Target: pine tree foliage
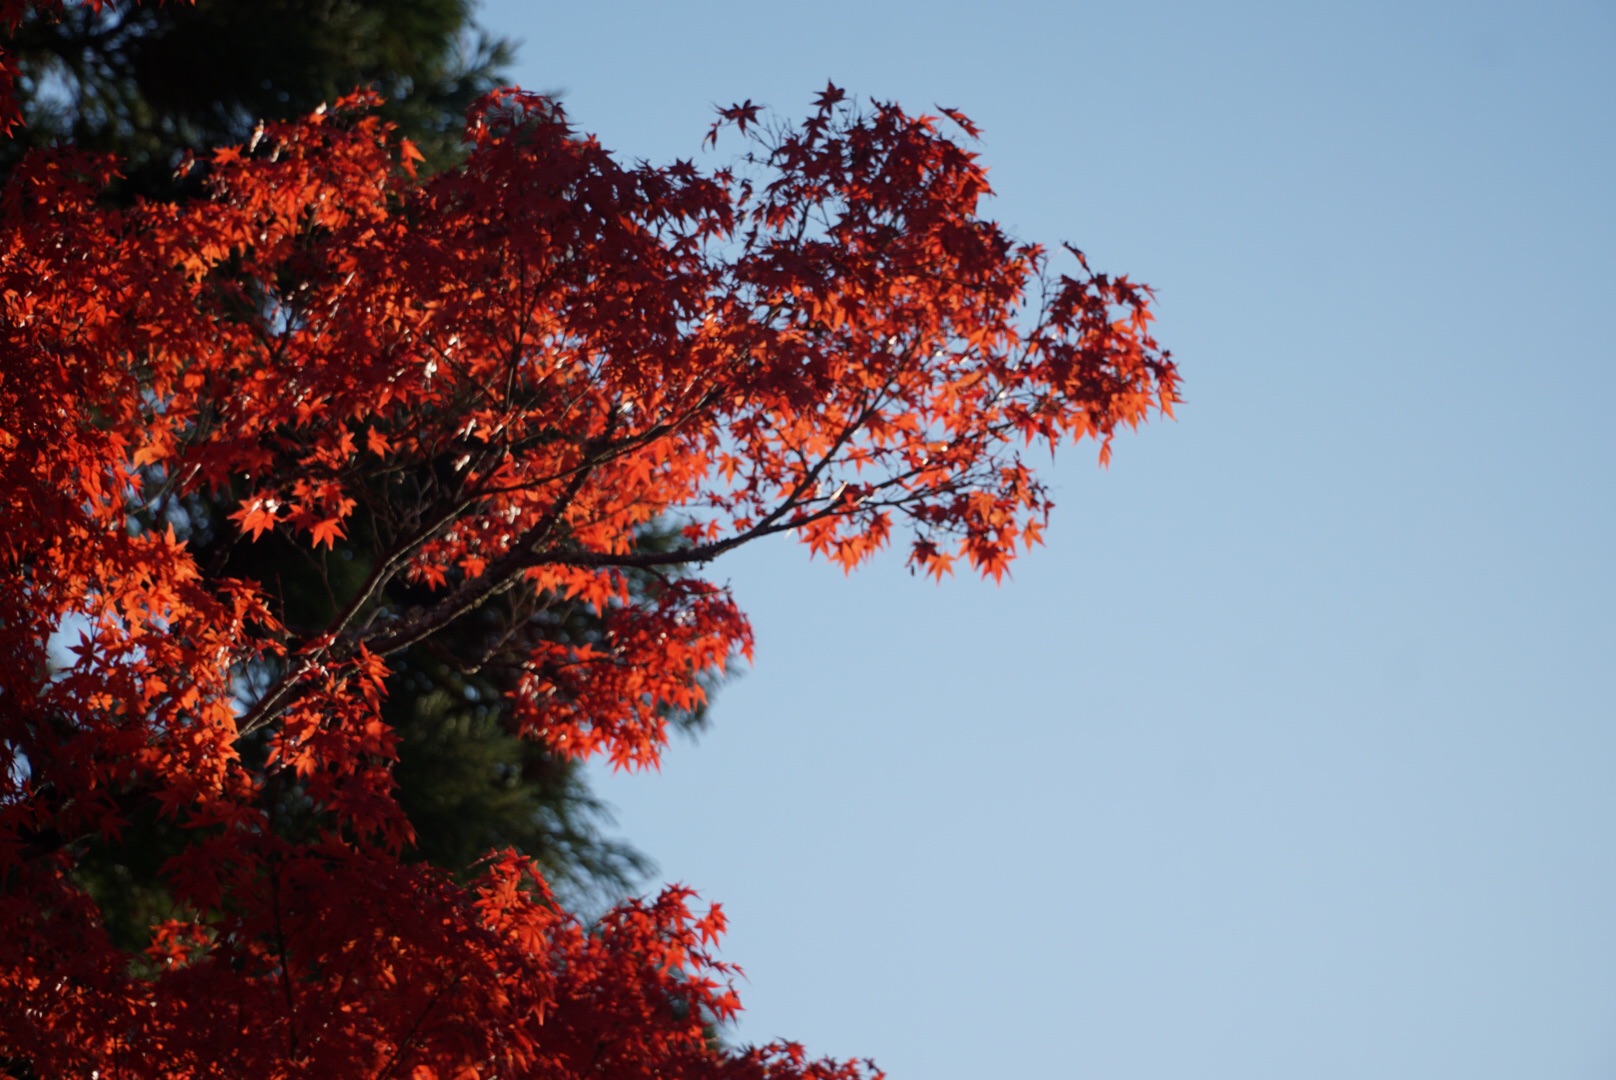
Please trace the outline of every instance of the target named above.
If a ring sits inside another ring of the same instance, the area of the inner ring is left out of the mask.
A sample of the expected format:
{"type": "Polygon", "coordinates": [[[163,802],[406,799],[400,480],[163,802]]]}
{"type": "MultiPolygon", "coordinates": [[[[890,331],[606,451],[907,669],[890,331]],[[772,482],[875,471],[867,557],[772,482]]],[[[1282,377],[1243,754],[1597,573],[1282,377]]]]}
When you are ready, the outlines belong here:
{"type": "MultiPolygon", "coordinates": [[[[380,96],[377,112],[423,153],[420,172],[439,171],[462,158],[464,116],[471,103],[498,84],[513,52],[511,44],[476,28],[468,0],[206,0],[156,5],[75,3],[26,11],[11,40],[24,125],[0,146],[0,162],[15,164],[28,149],[60,144],[113,155],[121,164],[114,187],[124,197],[192,198],[199,192],[211,148],[251,142],[263,123],[305,115],[364,85],[380,96]],[[187,155],[199,162],[176,179],[175,166],[187,155]]],[[[628,844],[607,835],[610,813],[591,791],[580,763],[516,738],[488,657],[474,660],[440,637],[422,642],[399,661],[388,683],[386,718],[400,733],[399,797],[417,833],[416,857],[461,873],[487,850],[510,845],[539,861],[554,889],[584,905],[613,900],[644,880],[652,863],[628,844]]],[[[268,542],[244,554],[216,526],[230,507],[209,492],[164,503],[162,522],[140,508],[132,516],[144,528],[174,527],[194,548],[206,573],[252,575],[276,590],[292,618],[328,618],[335,591],[354,586],[375,557],[359,533],[314,558],[292,546],[268,542]]],[[[176,845],[151,814],[141,814],[121,843],[98,843],[77,868],[78,877],[107,907],[108,923],[124,942],[137,943],[169,902],[155,872],[176,845]]],[[[675,718],[680,727],[694,731],[702,718],[694,712],[675,718]]],[[[651,525],[643,543],[667,542],[651,525]]]]}
{"type": "Polygon", "coordinates": [[[164,192],[181,154],[249,141],[258,123],[302,116],[362,86],[382,95],[381,111],[422,150],[430,168],[441,168],[459,158],[461,125],[467,106],[497,85],[512,55],[511,43],[476,29],[471,0],[202,0],[189,4],[76,3],[26,12],[10,41],[26,129],[5,151],[7,161],[25,148],[66,142],[85,150],[115,152],[133,191],[164,192]]]}

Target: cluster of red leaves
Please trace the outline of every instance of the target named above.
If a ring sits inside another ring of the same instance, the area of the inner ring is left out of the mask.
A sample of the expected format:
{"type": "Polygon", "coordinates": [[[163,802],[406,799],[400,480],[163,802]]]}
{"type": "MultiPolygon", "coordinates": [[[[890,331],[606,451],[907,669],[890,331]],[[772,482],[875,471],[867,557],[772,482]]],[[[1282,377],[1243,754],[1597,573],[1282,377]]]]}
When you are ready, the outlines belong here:
{"type": "Polygon", "coordinates": [[[466,165],[425,182],[360,97],[205,162],[209,197],[181,205],[107,205],[112,163],[63,150],[28,158],[0,195],[0,458],[6,520],[0,558],[0,1060],[29,1062],[38,1076],[681,1076],[854,1078],[860,1068],[808,1061],[796,1046],[726,1052],[708,1036],[737,1006],[725,968],[707,953],[723,920],[692,915],[683,889],[617,909],[591,928],[560,912],[526,860],[494,854],[468,887],[403,859],[411,832],[391,793],[396,738],[378,716],[387,658],[502,595],[589,605],[599,620],[589,641],[517,637],[528,657],[511,708],[525,733],[567,753],[654,764],[669,711],[700,706],[704,681],[751,647],[750,629],[723,589],[687,575],[741,542],[788,530],[850,569],[886,543],[897,518],[912,531],[912,564],[940,577],[957,557],[994,578],[1042,528],[1051,505],[1017,448],[1110,434],[1176,401],[1176,372],[1149,336],[1146,291],[1106,275],[1051,276],[1043,249],[1014,242],[977,213],[986,173],[934,120],[880,104],[860,112],[832,86],[799,129],[764,131],[750,102],[720,116],[752,141],[733,169],[620,164],[543,98],[507,92],[470,116],[466,165]],[[258,582],[203,572],[169,522],[223,499],[241,545],[270,533],[317,553],[361,528],[379,553],[365,580],[316,631],[291,626],[258,582]],[[112,945],[71,874],[78,839],[116,835],[136,801],[153,801],[193,839],[164,871],[181,915],[156,927],[142,967],[112,945]],[[317,840],[280,838],[265,808],[293,789],[320,822],[317,840]],[[646,523],[685,517],[684,545],[652,552],[636,546],[646,523]],[[393,581],[413,583],[409,607],[379,602],[393,581]],[[631,598],[624,573],[661,581],[631,598]]]}
{"type": "Polygon", "coordinates": [[[721,911],[692,912],[688,889],[670,888],[649,902],[629,901],[589,928],[559,911],[525,859],[509,854],[492,859],[471,891],[382,855],[339,844],[297,849],[260,839],[256,847],[212,844],[176,872],[208,879],[188,884],[198,897],[212,890],[229,915],[210,926],[176,920],[157,927],[147,953],[163,974],[136,982],[83,942],[60,937],[61,928],[23,922],[21,940],[7,942],[5,1049],[10,1061],[30,1061],[35,1075],[134,1077],[576,1077],[850,1080],[877,1074],[853,1065],[808,1061],[784,1045],[728,1054],[713,1046],[710,1024],[732,1017],[740,1006],[729,984],[735,971],[709,954],[724,923],[721,911]]]}

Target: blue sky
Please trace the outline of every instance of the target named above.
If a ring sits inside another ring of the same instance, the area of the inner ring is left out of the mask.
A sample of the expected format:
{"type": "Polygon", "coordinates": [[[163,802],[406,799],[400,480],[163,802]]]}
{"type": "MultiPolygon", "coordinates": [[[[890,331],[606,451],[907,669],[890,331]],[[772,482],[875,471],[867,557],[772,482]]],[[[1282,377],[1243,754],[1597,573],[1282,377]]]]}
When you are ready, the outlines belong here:
{"type": "Polygon", "coordinates": [[[873,1057],[895,1077],[1065,1076],[1103,1078],[1594,1078],[1616,1073],[1616,425],[1616,8],[1603,4],[914,4],[528,4],[507,0],[482,9],[487,27],[522,40],[517,80],[562,95],[575,121],[628,158],[696,157],[714,106],[750,98],[799,116],[826,81],[913,108],[959,107],[979,123],[997,196],[989,211],[1024,238],[1080,245],[1098,267],[1147,281],[1159,290],[1158,335],[1180,361],[1187,399],[1178,416],[1123,439],[1105,472],[1090,445],[1068,448],[1045,470],[1059,501],[1047,542],[1003,586],[910,579],[897,552],[849,578],[783,539],[739,552],[714,566],[755,621],[755,668],[723,691],[703,740],[672,749],[660,773],[599,777],[627,836],[733,917],[724,953],[747,970],[738,1040],[799,1039],[820,1054],[873,1057]]]}

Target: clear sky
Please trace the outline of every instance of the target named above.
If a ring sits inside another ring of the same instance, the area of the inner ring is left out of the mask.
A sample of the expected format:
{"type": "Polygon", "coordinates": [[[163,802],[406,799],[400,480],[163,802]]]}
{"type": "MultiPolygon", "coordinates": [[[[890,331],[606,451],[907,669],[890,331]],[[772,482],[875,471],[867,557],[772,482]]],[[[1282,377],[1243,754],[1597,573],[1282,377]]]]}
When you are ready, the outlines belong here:
{"type": "Polygon", "coordinates": [[[979,123],[997,197],[989,211],[1025,239],[1075,242],[1098,267],[1149,282],[1160,292],[1158,335],[1181,362],[1187,400],[1178,418],[1120,440],[1111,469],[1098,470],[1092,445],[1067,449],[1047,472],[1060,503],[1045,547],[1017,564],[1004,586],[910,579],[897,552],[849,578],[781,538],[713,566],[752,616],[759,641],[755,669],[722,692],[707,736],[670,752],[660,773],[599,778],[627,837],[732,914],[725,955],[747,969],[739,1041],[798,1038],[819,1054],[873,1057],[897,1079],[1044,1076],[1139,1080],[1607,1078],[1616,1074],[1616,663],[1616,5],[1588,3],[912,3],[503,3],[484,7],[485,25],[523,40],[516,76],[529,89],[559,91],[577,123],[629,158],[700,157],[713,106],[750,98],[799,116],[826,80],[918,110],[957,106],[979,123]]]}

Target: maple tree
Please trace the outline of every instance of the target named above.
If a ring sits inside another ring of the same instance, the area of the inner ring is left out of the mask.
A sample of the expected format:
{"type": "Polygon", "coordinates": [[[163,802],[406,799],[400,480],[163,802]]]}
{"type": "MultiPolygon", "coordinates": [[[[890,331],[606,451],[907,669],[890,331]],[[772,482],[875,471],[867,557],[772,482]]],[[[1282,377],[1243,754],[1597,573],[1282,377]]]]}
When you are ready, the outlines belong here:
{"type": "Polygon", "coordinates": [[[586,925],[562,909],[532,859],[492,850],[468,880],[405,858],[413,832],[393,790],[399,735],[382,717],[389,664],[435,634],[458,633],[472,654],[517,658],[501,685],[518,732],[562,756],[655,764],[672,715],[700,707],[708,681],[752,646],[745,617],[701,569],[739,544],[786,531],[850,570],[905,531],[911,566],[940,578],[959,562],[995,579],[1044,528],[1051,505],[1021,448],[1111,434],[1175,403],[1177,372],[1149,335],[1148,291],[1091,269],[1074,249],[1068,274],[979,214],[986,172],[948,130],[975,133],[963,115],[913,116],[890,104],[857,105],[829,86],[800,126],[770,125],[750,102],[722,111],[709,140],[735,127],[747,150],[727,169],[620,164],[544,98],[505,90],[469,113],[464,164],[426,179],[364,94],[210,155],[198,199],[124,205],[103,198],[115,164],[75,148],[29,154],[0,193],[0,451],[7,522],[0,563],[0,1058],[13,1076],[620,1076],[857,1077],[862,1066],[811,1061],[794,1045],[730,1051],[710,1036],[738,1007],[727,966],[711,953],[724,919],[677,886],[586,925]],[[157,814],[186,838],[161,870],[173,906],[135,954],[115,940],[73,870],[88,845],[115,840],[137,814],[157,814]],[[292,546],[322,570],[327,602],[300,612],[261,579],[198,565],[187,514],[226,504],[224,566],[263,543],[292,546]],[[648,548],[639,539],[654,522],[676,522],[675,542],[648,548]],[[361,534],[371,555],[354,567],[331,556],[361,534]]]}

